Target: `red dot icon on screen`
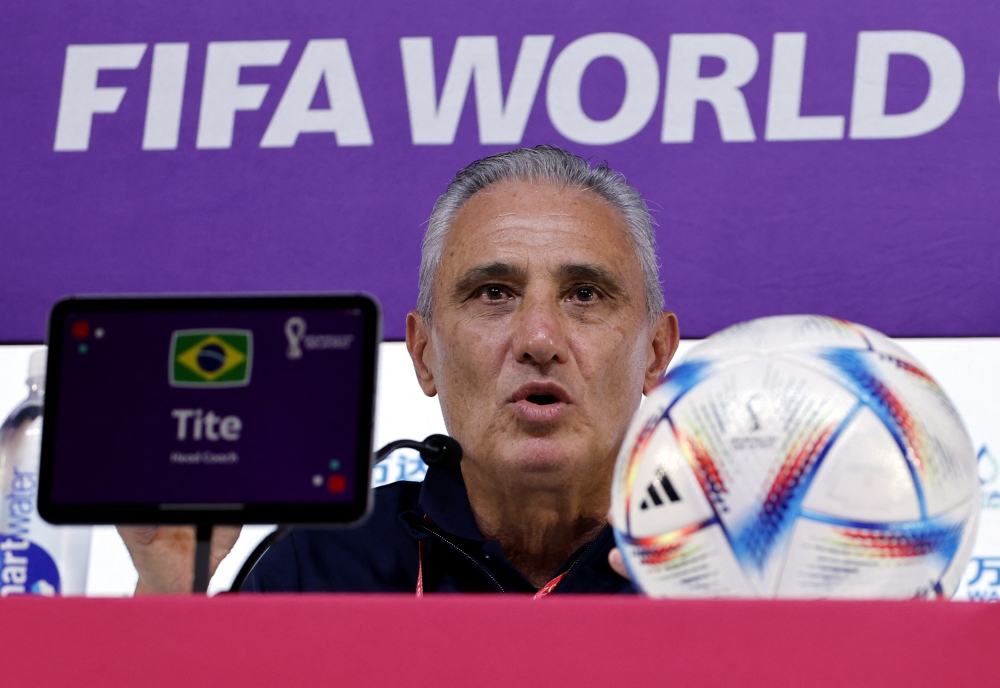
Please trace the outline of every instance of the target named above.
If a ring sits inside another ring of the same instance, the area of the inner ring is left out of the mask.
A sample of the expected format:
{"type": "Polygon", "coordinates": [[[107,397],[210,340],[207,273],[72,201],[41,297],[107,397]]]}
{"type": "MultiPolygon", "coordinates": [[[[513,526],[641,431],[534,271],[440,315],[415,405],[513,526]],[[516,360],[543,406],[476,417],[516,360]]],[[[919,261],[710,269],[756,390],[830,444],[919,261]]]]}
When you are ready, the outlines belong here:
{"type": "Polygon", "coordinates": [[[341,475],[329,475],[327,482],[327,487],[329,492],[338,494],[346,491],[347,485],[345,476],[341,475]]]}
{"type": "Polygon", "coordinates": [[[73,323],[71,330],[72,337],[78,339],[84,339],[88,337],[90,333],[90,324],[86,321],[77,321],[73,323]]]}

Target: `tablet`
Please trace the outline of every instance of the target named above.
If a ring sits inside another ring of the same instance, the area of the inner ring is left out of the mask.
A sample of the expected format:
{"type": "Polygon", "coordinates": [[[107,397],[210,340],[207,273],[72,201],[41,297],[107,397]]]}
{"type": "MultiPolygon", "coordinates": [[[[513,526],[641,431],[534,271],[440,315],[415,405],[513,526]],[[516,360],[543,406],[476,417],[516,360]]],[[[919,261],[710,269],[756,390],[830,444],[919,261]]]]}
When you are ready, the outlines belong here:
{"type": "Polygon", "coordinates": [[[49,348],[38,503],[41,517],[56,524],[349,523],[363,518],[369,507],[376,361],[381,332],[380,308],[372,296],[324,295],[69,298],[56,303],[49,321],[49,348]]]}

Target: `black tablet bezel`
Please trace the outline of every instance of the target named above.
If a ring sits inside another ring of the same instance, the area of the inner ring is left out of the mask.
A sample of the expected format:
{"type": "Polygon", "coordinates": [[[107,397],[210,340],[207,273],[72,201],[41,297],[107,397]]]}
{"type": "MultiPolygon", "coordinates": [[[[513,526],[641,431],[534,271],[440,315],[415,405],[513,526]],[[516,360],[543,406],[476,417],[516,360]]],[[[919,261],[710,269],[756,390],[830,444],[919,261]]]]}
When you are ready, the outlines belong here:
{"type": "Polygon", "coordinates": [[[37,509],[44,520],[61,525],[136,524],[176,525],[183,524],[268,524],[323,525],[350,524],[365,518],[370,511],[375,392],[378,350],[381,339],[381,309],[376,299],[366,294],[345,294],[211,295],[94,296],[65,298],[54,305],[49,317],[46,390],[37,509]],[[370,386],[362,391],[357,442],[358,452],[354,495],[350,503],[259,503],[180,506],[142,503],[76,504],[52,503],[51,496],[53,482],[55,437],[58,427],[59,392],[66,317],[70,313],[135,312],[192,312],[210,310],[293,310],[298,309],[360,310],[364,314],[363,380],[371,380],[370,386]]]}

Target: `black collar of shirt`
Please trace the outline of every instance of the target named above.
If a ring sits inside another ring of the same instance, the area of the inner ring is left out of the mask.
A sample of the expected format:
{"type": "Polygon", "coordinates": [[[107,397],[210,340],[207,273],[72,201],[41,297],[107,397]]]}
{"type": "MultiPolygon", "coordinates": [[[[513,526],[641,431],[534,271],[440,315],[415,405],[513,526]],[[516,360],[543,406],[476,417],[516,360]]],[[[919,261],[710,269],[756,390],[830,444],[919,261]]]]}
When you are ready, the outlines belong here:
{"type": "Polygon", "coordinates": [[[430,519],[433,523],[443,530],[467,540],[483,542],[484,538],[479,531],[475,521],[460,468],[446,469],[433,467],[428,468],[419,496],[419,507],[430,519]]]}
{"type": "MultiPolygon", "coordinates": [[[[510,563],[502,551],[499,541],[485,541],[476,524],[460,468],[446,469],[429,467],[420,490],[418,505],[435,528],[468,541],[481,543],[476,554],[477,560],[482,553],[492,553],[494,565],[506,566],[519,581],[523,590],[535,589],[510,563]]],[[[559,585],[559,592],[634,592],[631,585],[612,571],[607,561],[608,553],[614,544],[611,528],[606,525],[593,541],[580,546],[557,571],[556,575],[566,572],[570,576],[559,585]]],[[[410,529],[414,536],[427,537],[424,533],[418,534],[410,523],[410,529]]]]}

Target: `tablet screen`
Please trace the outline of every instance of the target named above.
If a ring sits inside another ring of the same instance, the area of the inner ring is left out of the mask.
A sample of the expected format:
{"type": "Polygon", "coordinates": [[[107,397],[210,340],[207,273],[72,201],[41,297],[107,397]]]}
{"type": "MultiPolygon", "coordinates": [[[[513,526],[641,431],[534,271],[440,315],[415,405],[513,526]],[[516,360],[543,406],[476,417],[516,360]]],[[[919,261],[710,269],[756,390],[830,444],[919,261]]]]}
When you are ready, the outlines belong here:
{"type": "Polygon", "coordinates": [[[44,516],[58,522],[195,522],[194,515],[216,522],[321,522],[350,520],[364,514],[369,486],[373,395],[378,312],[372,300],[362,297],[280,297],[145,299],[75,299],[61,302],[53,312],[44,429],[42,491],[46,494],[44,516]]]}

